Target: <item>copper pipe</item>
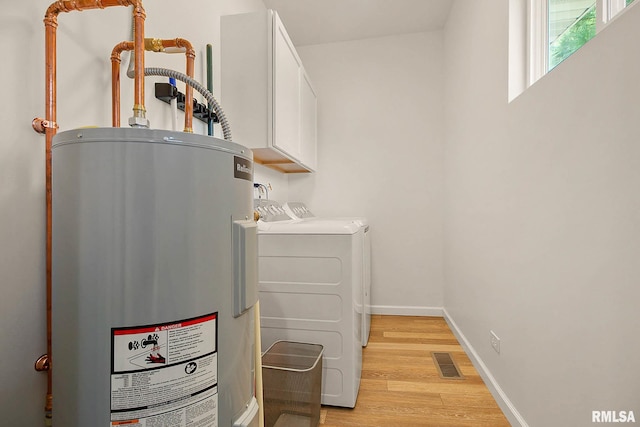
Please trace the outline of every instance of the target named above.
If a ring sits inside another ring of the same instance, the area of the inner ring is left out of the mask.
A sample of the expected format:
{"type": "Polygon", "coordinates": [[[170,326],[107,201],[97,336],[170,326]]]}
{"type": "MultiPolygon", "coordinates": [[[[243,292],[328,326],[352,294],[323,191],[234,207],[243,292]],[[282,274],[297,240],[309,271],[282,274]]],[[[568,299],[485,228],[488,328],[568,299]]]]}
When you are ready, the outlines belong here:
{"type": "Polygon", "coordinates": [[[146,110],[144,106],[144,21],[146,16],[140,0],[135,2],[133,14],[134,18],[134,49],[135,55],[134,96],[133,119],[137,124],[137,119],[142,119],[142,125],[148,125],[146,118],[146,110]]]}
{"type": "MultiPolygon", "coordinates": [[[[53,137],[57,131],[57,127],[45,127],[45,136],[46,140],[45,147],[46,176],[45,180],[46,196],[46,285],[47,359],[47,392],[45,404],[45,418],[51,417],[52,407],[52,365],[51,361],[52,347],[52,168],[51,147],[53,137]]],[[[56,104],[57,99],[56,74],[57,67],[56,60],[56,42],[57,14],[51,15],[48,10],[44,20],[45,26],[45,70],[46,74],[45,87],[46,106],[45,107],[46,121],[50,123],[56,123],[56,115],[57,111],[56,104]]]]}
{"type": "Polygon", "coordinates": [[[126,51],[134,50],[134,43],[132,42],[123,41],[114,47],[111,54],[112,72],[112,127],[120,127],[120,76],[121,52],[126,51]]]}
{"type": "Polygon", "coordinates": [[[113,6],[134,6],[135,23],[137,30],[135,51],[140,62],[139,66],[136,70],[136,85],[140,87],[136,92],[135,102],[141,106],[142,111],[144,111],[143,99],[144,93],[143,87],[144,81],[143,66],[144,10],[142,6],[142,0],[59,0],[49,6],[44,16],[45,32],[45,120],[39,119],[34,120],[33,125],[36,130],[44,130],[46,140],[45,147],[45,159],[46,225],[46,301],[47,345],[46,362],[39,365],[47,370],[47,392],[45,406],[45,418],[50,422],[52,410],[52,280],[51,272],[52,268],[52,159],[51,152],[52,140],[57,131],[57,55],[57,45],[56,32],[58,24],[57,18],[60,13],[77,10],[100,9],[113,6]]]}
{"type": "MultiPolygon", "coordinates": [[[[186,55],[186,75],[193,78],[194,76],[195,50],[190,42],[181,38],[177,38],[173,40],[163,40],[162,43],[164,48],[173,47],[183,48],[186,49],[185,55],[186,55]]],[[[193,116],[193,89],[190,85],[186,85],[185,92],[185,132],[193,132],[192,124],[193,116]]]]}
{"type": "MultiPolygon", "coordinates": [[[[112,123],[113,127],[120,127],[120,73],[121,53],[124,51],[129,51],[134,49],[134,43],[129,41],[123,41],[114,47],[111,54],[112,70],[112,123]]],[[[195,51],[192,45],[188,40],[180,38],[163,40],[151,38],[146,38],[144,41],[145,50],[156,52],[163,52],[168,48],[179,48],[185,50],[186,60],[186,75],[192,78],[194,77],[195,51]]],[[[187,84],[185,91],[185,119],[184,132],[193,132],[192,124],[193,118],[193,88],[187,84]]]]}

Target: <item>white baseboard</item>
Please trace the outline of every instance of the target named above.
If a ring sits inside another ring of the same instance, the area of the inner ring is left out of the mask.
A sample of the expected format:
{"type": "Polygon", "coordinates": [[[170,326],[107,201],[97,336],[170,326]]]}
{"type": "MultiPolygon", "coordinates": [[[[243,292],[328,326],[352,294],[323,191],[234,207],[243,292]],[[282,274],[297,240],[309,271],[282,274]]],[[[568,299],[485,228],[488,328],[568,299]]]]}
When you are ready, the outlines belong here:
{"type": "Polygon", "coordinates": [[[445,319],[452,331],[471,360],[474,366],[486,384],[489,390],[512,426],[529,427],[524,419],[519,413],[513,404],[499,385],[475,350],[468,341],[455,322],[450,316],[444,307],[442,311],[445,319]]]}
{"type": "Polygon", "coordinates": [[[428,316],[443,317],[443,307],[432,307],[410,306],[390,306],[372,305],[371,310],[372,314],[385,315],[415,316],[428,316]]]}

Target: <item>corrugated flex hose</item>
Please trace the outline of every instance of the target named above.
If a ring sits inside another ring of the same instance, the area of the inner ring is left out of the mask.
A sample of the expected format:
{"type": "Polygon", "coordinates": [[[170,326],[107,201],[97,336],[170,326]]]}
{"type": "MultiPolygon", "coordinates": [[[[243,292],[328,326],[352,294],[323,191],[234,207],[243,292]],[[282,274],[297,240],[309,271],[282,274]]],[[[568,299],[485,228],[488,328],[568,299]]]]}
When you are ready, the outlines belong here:
{"type": "Polygon", "coordinates": [[[144,71],[145,76],[154,76],[171,77],[181,81],[190,86],[204,96],[211,107],[216,114],[221,125],[224,139],[231,141],[232,138],[230,125],[222,109],[212,93],[197,81],[182,73],[177,71],[163,68],[153,68],[145,68],[144,71]]]}

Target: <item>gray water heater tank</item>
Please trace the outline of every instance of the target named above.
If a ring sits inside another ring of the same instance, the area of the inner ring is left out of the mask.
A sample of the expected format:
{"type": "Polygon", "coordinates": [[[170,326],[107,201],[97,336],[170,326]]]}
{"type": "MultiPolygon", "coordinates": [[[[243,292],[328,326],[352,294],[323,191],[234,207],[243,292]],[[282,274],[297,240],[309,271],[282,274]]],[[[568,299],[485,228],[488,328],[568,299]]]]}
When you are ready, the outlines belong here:
{"type": "Polygon", "coordinates": [[[173,426],[177,427],[258,426],[254,384],[254,304],[257,299],[257,238],[252,206],[253,172],[251,151],[234,143],[206,136],[158,130],[119,128],[77,129],[57,134],[53,143],[53,262],[52,269],[53,303],[52,363],[53,381],[53,425],[59,427],[114,426],[137,427],[173,426]]]}

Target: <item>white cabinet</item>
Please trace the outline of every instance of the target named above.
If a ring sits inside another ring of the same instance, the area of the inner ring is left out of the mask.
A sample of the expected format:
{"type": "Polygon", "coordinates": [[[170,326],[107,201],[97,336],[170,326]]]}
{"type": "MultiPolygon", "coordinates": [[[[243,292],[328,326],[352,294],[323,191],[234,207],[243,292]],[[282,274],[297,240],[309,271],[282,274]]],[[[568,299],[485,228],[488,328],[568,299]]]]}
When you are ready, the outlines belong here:
{"type": "Polygon", "coordinates": [[[276,11],[267,10],[263,12],[225,16],[221,17],[221,103],[232,127],[233,141],[253,149],[255,161],[283,172],[307,172],[316,170],[317,158],[317,97],[296,51],[276,11]]]}
{"type": "Polygon", "coordinates": [[[317,168],[317,97],[309,80],[306,73],[301,73],[301,84],[300,88],[301,92],[301,117],[300,122],[301,126],[300,133],[301,137],[300,142],[301,158],[307,159],[309,167],[314,170],[317,168]]]}

